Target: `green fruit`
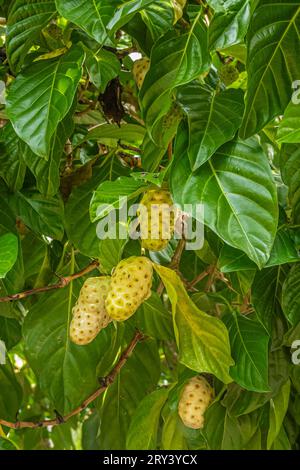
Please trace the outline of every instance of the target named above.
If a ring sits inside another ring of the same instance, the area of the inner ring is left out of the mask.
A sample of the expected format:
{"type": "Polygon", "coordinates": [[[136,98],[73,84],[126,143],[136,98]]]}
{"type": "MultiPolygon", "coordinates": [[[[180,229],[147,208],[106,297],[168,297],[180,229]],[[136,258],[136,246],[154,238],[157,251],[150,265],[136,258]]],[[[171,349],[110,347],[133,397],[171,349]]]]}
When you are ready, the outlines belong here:
{"type": "Polygon", "coordinates": [[[185,426],[194,429],[201,429],[204,425],[204,414],[214,397],[214,392],[212,388],[205,378],[200,376],[197,376],[188,381],[184,387],[179,401],[178,410],[179,415],[185,426]]]}
{"type": "Polygon", "coordinates": [[[174,233],[174,223],[175,217],[172,199],[169,192],[162,190],[148,190],[142,198],[137,214],[139,219],[142,244],[142,247],[151,251],[159,251],[165,248],[168,244],[174,233]]]}
{"type": "Polygon", "coordinates": [[[109,316],[105,308],[105,300],[107,296],[111,281],[111,277],[105,276],[107,277],[94,277],[86,280],[82,288],[77,302],[73,309],[73,316],[70,327],[70,338],[75,344],[82,345],[88,344],[95,339],[99,332],[109,324],[112,320],[109,316]]]}
{"type": "Polygon", "coordinates": [[[113,320],[120,321],[126,320],[134,314],[143,301],[150,297],[151,293],[152,280],[153,270],[151,261],[145,257],[131,257],[121,261],[117,266],[113,274],[110,289],[105,303],[106,309],[109,315],[113,320]]]}
{"type": "Polygon", "coordinates": [[[150,66],[150,60],[147,58],[143,58],[134,62],[133,68],[132,72],[136,83],[139,90],[142,86],[146,75],[149,70],[150,66]]]}

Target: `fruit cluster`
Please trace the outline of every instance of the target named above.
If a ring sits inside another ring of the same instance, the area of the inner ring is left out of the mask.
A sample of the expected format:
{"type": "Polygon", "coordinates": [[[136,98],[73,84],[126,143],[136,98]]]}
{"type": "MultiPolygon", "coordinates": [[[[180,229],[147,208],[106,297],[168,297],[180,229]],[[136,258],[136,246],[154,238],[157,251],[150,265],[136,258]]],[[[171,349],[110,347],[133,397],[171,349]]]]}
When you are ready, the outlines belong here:
{"type": "Polygon", "coordinates": [[[82,288],[77,302],[73,309],[73,316],[70,327],[70,337],[73,342],[78,345],[85,345],[93,341],[101,330],[107,327],[111,321],[123,321],[132,316],[141,304],[145,300],[151,295],[151,291],[153,270],[151,261],[147,258],[143,257],[131,257],[120,262],[113,273],[112,277],[108,276],[96,277],[90,278],[86,280],[82,288]]]}
{"type": "Polygon", "coordinates": [[[201,429],[204,425],[204,414],[214,397],[214,392],[212,388],[205,378],[201,376],[196,376],[189,380],[183,389],[178,406],[178,413],[185,426],[194,429],[201,429]]]}

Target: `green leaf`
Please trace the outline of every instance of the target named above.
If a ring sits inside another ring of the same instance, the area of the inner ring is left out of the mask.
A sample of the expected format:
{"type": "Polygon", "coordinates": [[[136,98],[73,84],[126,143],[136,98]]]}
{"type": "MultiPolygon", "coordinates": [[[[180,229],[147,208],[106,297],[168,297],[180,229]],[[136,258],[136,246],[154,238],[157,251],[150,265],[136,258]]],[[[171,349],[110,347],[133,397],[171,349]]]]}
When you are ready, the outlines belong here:
{"type": "Polygon", "coordinates": [[[16,446],[13,442],[8,439],[7,439],[0,437],[0,450],[3,451],[13,451],[18,450],[16,446]]]}
{"type": "Polygon", "coordinates": [[[16,320],[12,318],[7,318],[0,316],[0,340],[4,341],[7,351],[8,351],[14,347],[20,341],[22,336],[21,331],[21,327],[20,323],[16,320]]]}
{"type": "Polygon", "coordinates": [[[126,445],[126,437],[131,420],[139,404],[143,398],[153,391],[156,386],[160,373],[160,366],[157,345],[151,340],[147,340],[138,345],[118,376],[116,381],[110,386],[105,395],[103,403],[101,407],[101,424],[98,432],[99,440],[101,450],[112,449],[125,449],[126,445]]]}
{"type": "Polygon", "coordinates": [[[18,217],[29,227],[36,233],[41,235],[48,236],[55,239],[60,240],[62,239],[64,232],[64,210],[62,202],[59,197],[46,198],[38,193],[24,192],[19,192],[10,197],[10,203],[15,207],[15,211],[18,217]]]}
{"type": "Polygon", "coordinates": [[[295,326],[300,320],[300,264],[296,264],[290,271],[283,284],[282,291],[282,307],[285,315],[291,324],[295,326]]]}
{"type": "Polygon", "coordinates": [[[208,315],[197,308],[188,295],[178,275],[171,269],[155,264],[154,267],[161,278],[167,290],[168,295],[172,304],[173,318],[175,334],[180,356],[179,358],[180,362],[193,370],[200,372],[205,372],[213,374],[225,383],[229,383],[232,379],[229,375],[229,368],[233,363],[230,352],[228,333],[224,324],[217,318],[208,315]]]}
{"type": "Polygon", "coordinates": [[[15,0],[10,8],[7,23],[7,52],[10,65],[13,71],[17,71],[21,68],[27,53],[38,37],[43,28],[47,25],[56,13],[55,3],[54,0],[29,0],[15,0]]]}
{"type": "Polygon", "coordinates": [[[121,0],[56,0],[56,6],[58,11],[62,16],[71,21],[81,28],[90,36],[101,44],[105,42],[108,38],[106,28],[107,24],[111,18],[117,6],[121,4],[121,0]]]}
{"type": "MultiPolygon", "coordinates": [[[[277,232],[274,243],[272,248],[270,257],[266,265],[268,267],[276,266],[288,263],[292,263],[300,261],[300,259],[294,243],[288,230],[283,228],[277,232]]],[[[221,250],[218,263],[223,273],[244,270],[256,270],[256,265],[242,252],[225,244],[221,250]]]]}
{"type": "Polygon", "coordinates": [[[235,365],[230,369],[230,373],[235,382],[250,391],[265,392],[269,391],[268,380],[268,350],[269,336],[261,325],[257,322],[246,317],[233,312],[232,314],[226,316],[224,320],[229,332],[232,354],[232,356],[235,361],[235,365]]]}
{"type": "Polygon", "coordinates": [[[262,271],[258,271],[255,277],[252,287],[252,302],[259,320],[265,328],[267,332],[271,332],[272,323],[273,323],[274,316],[280,313],[281,309],[280,305],[282,285],[285,275],[284,268],[280,266],[277,267],[264,269],[262,271]]]}
{"type": "Polygon", "coordinates": [[[11,269],[15,263],[17,259],[18,255],[18,240],[17,236],[12,233],[7,233],[7,234],[0,236],[0,278],[4,278],[11,269]]]}
{"type": "Polygon", "coordinates": [[[155,41],[164,34],[172,27],[174,19],[174,10],[172,4],[170,0],[156,0],[140,12],[142,18],[148,29],[149,30],[153,40],[155,41]]]}
{"type": "Polygon", "coordinates": [[[29,146],[23,142],[23,157],[28,167],[35,177],[37,188],[41,194],[47,197],[53,196],[57,194],[60,186],[60,165],[66,141],[71,135],[74,129],[73,112],[73,105],[70,111],[63,120],[58,125],[54,133],[50,146],[50,151],[48,160],[45,159],[33,153],[29,146]]]}
{"type": "Polygon", "coordinates": [[[165,307],[157,293],[153,292],[152,293],[151,297],[144,302],[138,310],[135,316],[136,322],[138,329],[142,331],[146,335],[157,339],[164,340],[169,340],[173,338],[173,330],[172,319],[171,315],[165,307]]]}
{"type": "MultiPolygon", "coordinates": [[[[205,224],[209,227],[228,244],[243,251],[261,268],[265,265],[269,258],[276,234],[278,214],[276,189],[268,160],[255,138],[244,141],[237,140],[222,146],[212,159],[195,172],[191,173],[189,163],[185,157],[186,142],[183,137],[175,153],[175,163],[172,170],[171,179],[171,185],[174,202],[179,204],[183,208],[185,204],[191,204],[194,210],[196,204],[203,204],[205,224]]],[[[188,212],[192,210],[187,208],[188,212]]]]}
{"type": "Polygon", "coordinates": [[[0,131],[0,175],[4,180],[9,188],[13,191],[21,189],[23,185],[26,171],[26,167],[22,153],[22,145],[11,124],[12,123],[7,123],[0,131]]]}
{"type": "Polygon", "coordinates": [[[91,81],[99,90],[102,94],[106,88],[108,83],[114,78],[119,75],[121,69],[121,65],[119,60],[116,55],[108,51],[101,49],[98,51],[94,52],[86,48],[86,55],[87,53],[85,64],[87,68],[91,81]]]}
{"type": "Polygon", "coordinates": [[[187,115],[189,124],[189,143],[188,154],[193,172],[195,170],[209,159],[221,145],[233,139],[241,123],[242,119],[244,106],[243,101],[243,94],[241,90],[228,89],[220,92],[194,82],[179,89],[177,97],[184,110],[187,115]]]}
{"type": "Polygon", "coordinates": [[[75,46],[65,54],[56,59],[38,61],[23,70],[17,77],[9,89],[7,100],[7,113],[19,137],[27,143],[34,153],[48,160],[51,148],[51,141],[58,125],[66,116],[72,105],[81,75],[84,56],[83,51],[79,46],[75,46]]]}
{"type": "Polygon", "coordinates": [[[287,2],[283,0],[261,0],[253,13],[248,34],[248,46],[247,69],[249,79],[244,118],[240,134],[242,138],[247,138],[259,131],[276,116],[282,113],[291,99],[293,82],[300,78],[300,64],[298,59],[300,54],[299,32],[300,26],[300,8],[298,0],[287,2]]]}
{"type": "Polygon", "coordinates": [[[240,0],[235,2],[224,12],[215,13],[209,27],[209,38],[210,48],[214,50],[219,50],[242,42],[247,32],[250,20],[250,1],[240,0]]]}
{"type": "Polygon", "coordinates": [[[276,139],[278,143],[300,143],[300,110],[299,103],[294,103],[291,101],[285,111],[284,116],[278,127],[278,130],[276,139]]]}
{"type": "Polygon", "coordinates": [[[183,450],[187,448],[187,443],[184,434],[184,426],[182,422],[179,417],[177,410],[169,413],[164,420],[164,424],[162,430],[162,450],[183,450]]]}
{"type": "Polygon", "coordinates": [[[268,432],[267,442],[267,446],[268,450],[271,448],[275,440],[279,434],[281,429],[284,418],[287,412],[289,402],[290,394],[290,381],[288,380],[280,389],[279,393],[275,397],[271,399],[270,404],[270,426],[268,432]]]}
{"type": "Polygon", "coordinates": [[[86,397],[98,388],[96,369],[99,361],[105,352],[110,334],[110,328],[103,330],[92,343],[84,347],[73,344],[69,337],[69,324],[71,320],[72,308],[76,302],[80,285],[72,282],[67,288],[42,295],[30,310],[24,322],[23,333],[27,350],[28,359],[36,375],[40,387],[61,414],[67,413],[81,404],[86,397]]]}
{"type": "Polygon", "coordinates": [[[298,145],[292,144],[282,146],[280,158],[280,166],[283,182],[288,186],[289,190],[289,198],[291,205],[292,209],[292,213],[293,223],[300,224],[300,150],[298,145]]]}
{"type": "Polygon", "coordinates": [[[145,135],[145,128],[139,125],[133,124],[121,124],[121,126],[114,125],[108,124],[102,124],[95,127],[88,132],[84,137],[84,141],[92,141],[96,140],[104,144],[107,142],[115,141],[116,147],[120,140],[127,142],[136,143],[141,143],[145,135]]]}
{"type": "Polygon", "coordinates": [[[14,421],[19,410],[22,400],[22,389],[20,385],[15,376],[12,366],[7,356],[6,364],[0,364],[0,388],[1,392],[0,397],[0,418],[5,420],[14,421]]]}
{"type": "Polygon", "coordinates": [[[157,448],[157,438],[158,428],[161,410],[169,394],[169,389],[163,388],[153,392],[142,400],[136,410],[132,418],[127,435],[126,448],[128,450],[149,450],[157,448]]]}
{"type": "Polygon", "coordinates": [[[150,134],[154,125],[163,115],[167,113],[172,103],[171,94],[174,89],[179,86],[189,82],[208,69],[210,63],[207,47],[207,36],[204,24],[201,19],[201,8],[198,9],[196,15],[187,31],[178,36],[175,32],[168,33],[157,41],[152,49],[150,69],[145,78],[140,94],[140,100],[143,112],[143,116],[150,134]]]}
{"type": "Polygon", "coordinates": [[[238,418],[233,418],[219,402],[215,402],[207,411],[205,417],[205,423],[204,433],[210,450],[242,450],[253,436],[258,428],[258,417],[256,413],[238,418]]]}
{"type": "Polygon", "coordinates": [[[119,209],[124,203],[125,198],[127,198],[127,202],[136,197],[147,189],[148,185],[143,182],[130,177],[121,176],[116,181],[106,181],[100,184],[94,193],[91,201],[90,210],[90,214],[92,222],[98,221],[114,209],[119,209]]]}

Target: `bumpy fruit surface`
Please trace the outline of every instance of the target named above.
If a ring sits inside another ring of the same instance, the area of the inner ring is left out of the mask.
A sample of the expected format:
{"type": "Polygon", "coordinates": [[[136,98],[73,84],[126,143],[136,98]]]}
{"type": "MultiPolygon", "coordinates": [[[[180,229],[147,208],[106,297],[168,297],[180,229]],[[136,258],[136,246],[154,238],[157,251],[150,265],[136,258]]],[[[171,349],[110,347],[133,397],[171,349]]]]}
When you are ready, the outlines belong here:
{"type": "Polygon", "coordinates": [[[173,203],[169,192],[162,190],[149,190],[141,200],[139,208],[137,212],[139,217],[142,247],[151,251],[159,251],[165,248],[168,244],[173,235],[174,229],[174,223],[175,217],[173,203]]]}
{"type": "Polygon", "coordinates": [[[99,332],[104,328],[112,321],[107,312],[105,306],[105,300],[107,296],[111,282],[111,278],[107,276],[103,277],[94,277],[86,280],[82,288],[77,302],[73,309],[73,316],[70,327],[70,338],[75,344],[82,345],[88,344],[95,339],[99,332]]]}
{"type": "Polygon", "coordinates": [[[213,399],[214,393],[212,388],[205,378],[197,376],[187,382],[183,389],[178,407],[178,413],[185,426],[194,429],[201,429],[204,425],[204,413],[213,399]]]}
{"type": "Polygon", "coordinates": [[[136,83],[139,90],[142,86],[146,75],[149,70],[150,66],[150,60],[147,58],[143,58],[134,62],[133,68],[132,72],[136,83]]]}
{"type": "Polygon", "coordinates": [[[118,321],[123,321],[132,316],[143,301],[150,297],[151,293],[152,280],[153,270],[151,261],[145,257],[131,257],[121,261],[117,266],[112,276],[111,286],[105,303],[107,312],[112,319],[118,321]]]}

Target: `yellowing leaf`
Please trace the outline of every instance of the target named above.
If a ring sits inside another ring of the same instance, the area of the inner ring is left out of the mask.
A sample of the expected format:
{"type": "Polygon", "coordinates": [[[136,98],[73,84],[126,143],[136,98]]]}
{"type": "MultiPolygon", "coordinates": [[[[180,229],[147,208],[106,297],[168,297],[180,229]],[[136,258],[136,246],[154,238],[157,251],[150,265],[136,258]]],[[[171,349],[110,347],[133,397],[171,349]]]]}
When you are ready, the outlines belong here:
{"type": "Polygon", "coordinates": [[[213,374],[225,383],[231,382],[232,380],[229,374],[229,367],[234,364],[230,351],[230,347],[227,329],[220,319],[210,316],[198,309],[188,295],[178,275],[171,269],[161,266],[155,264],[154,267],[161,278],[165,286],[172,305],[174,326],[175,333],[180,355],[180,362],[192,369],[199,372],[205,372],[213,374]]]}

